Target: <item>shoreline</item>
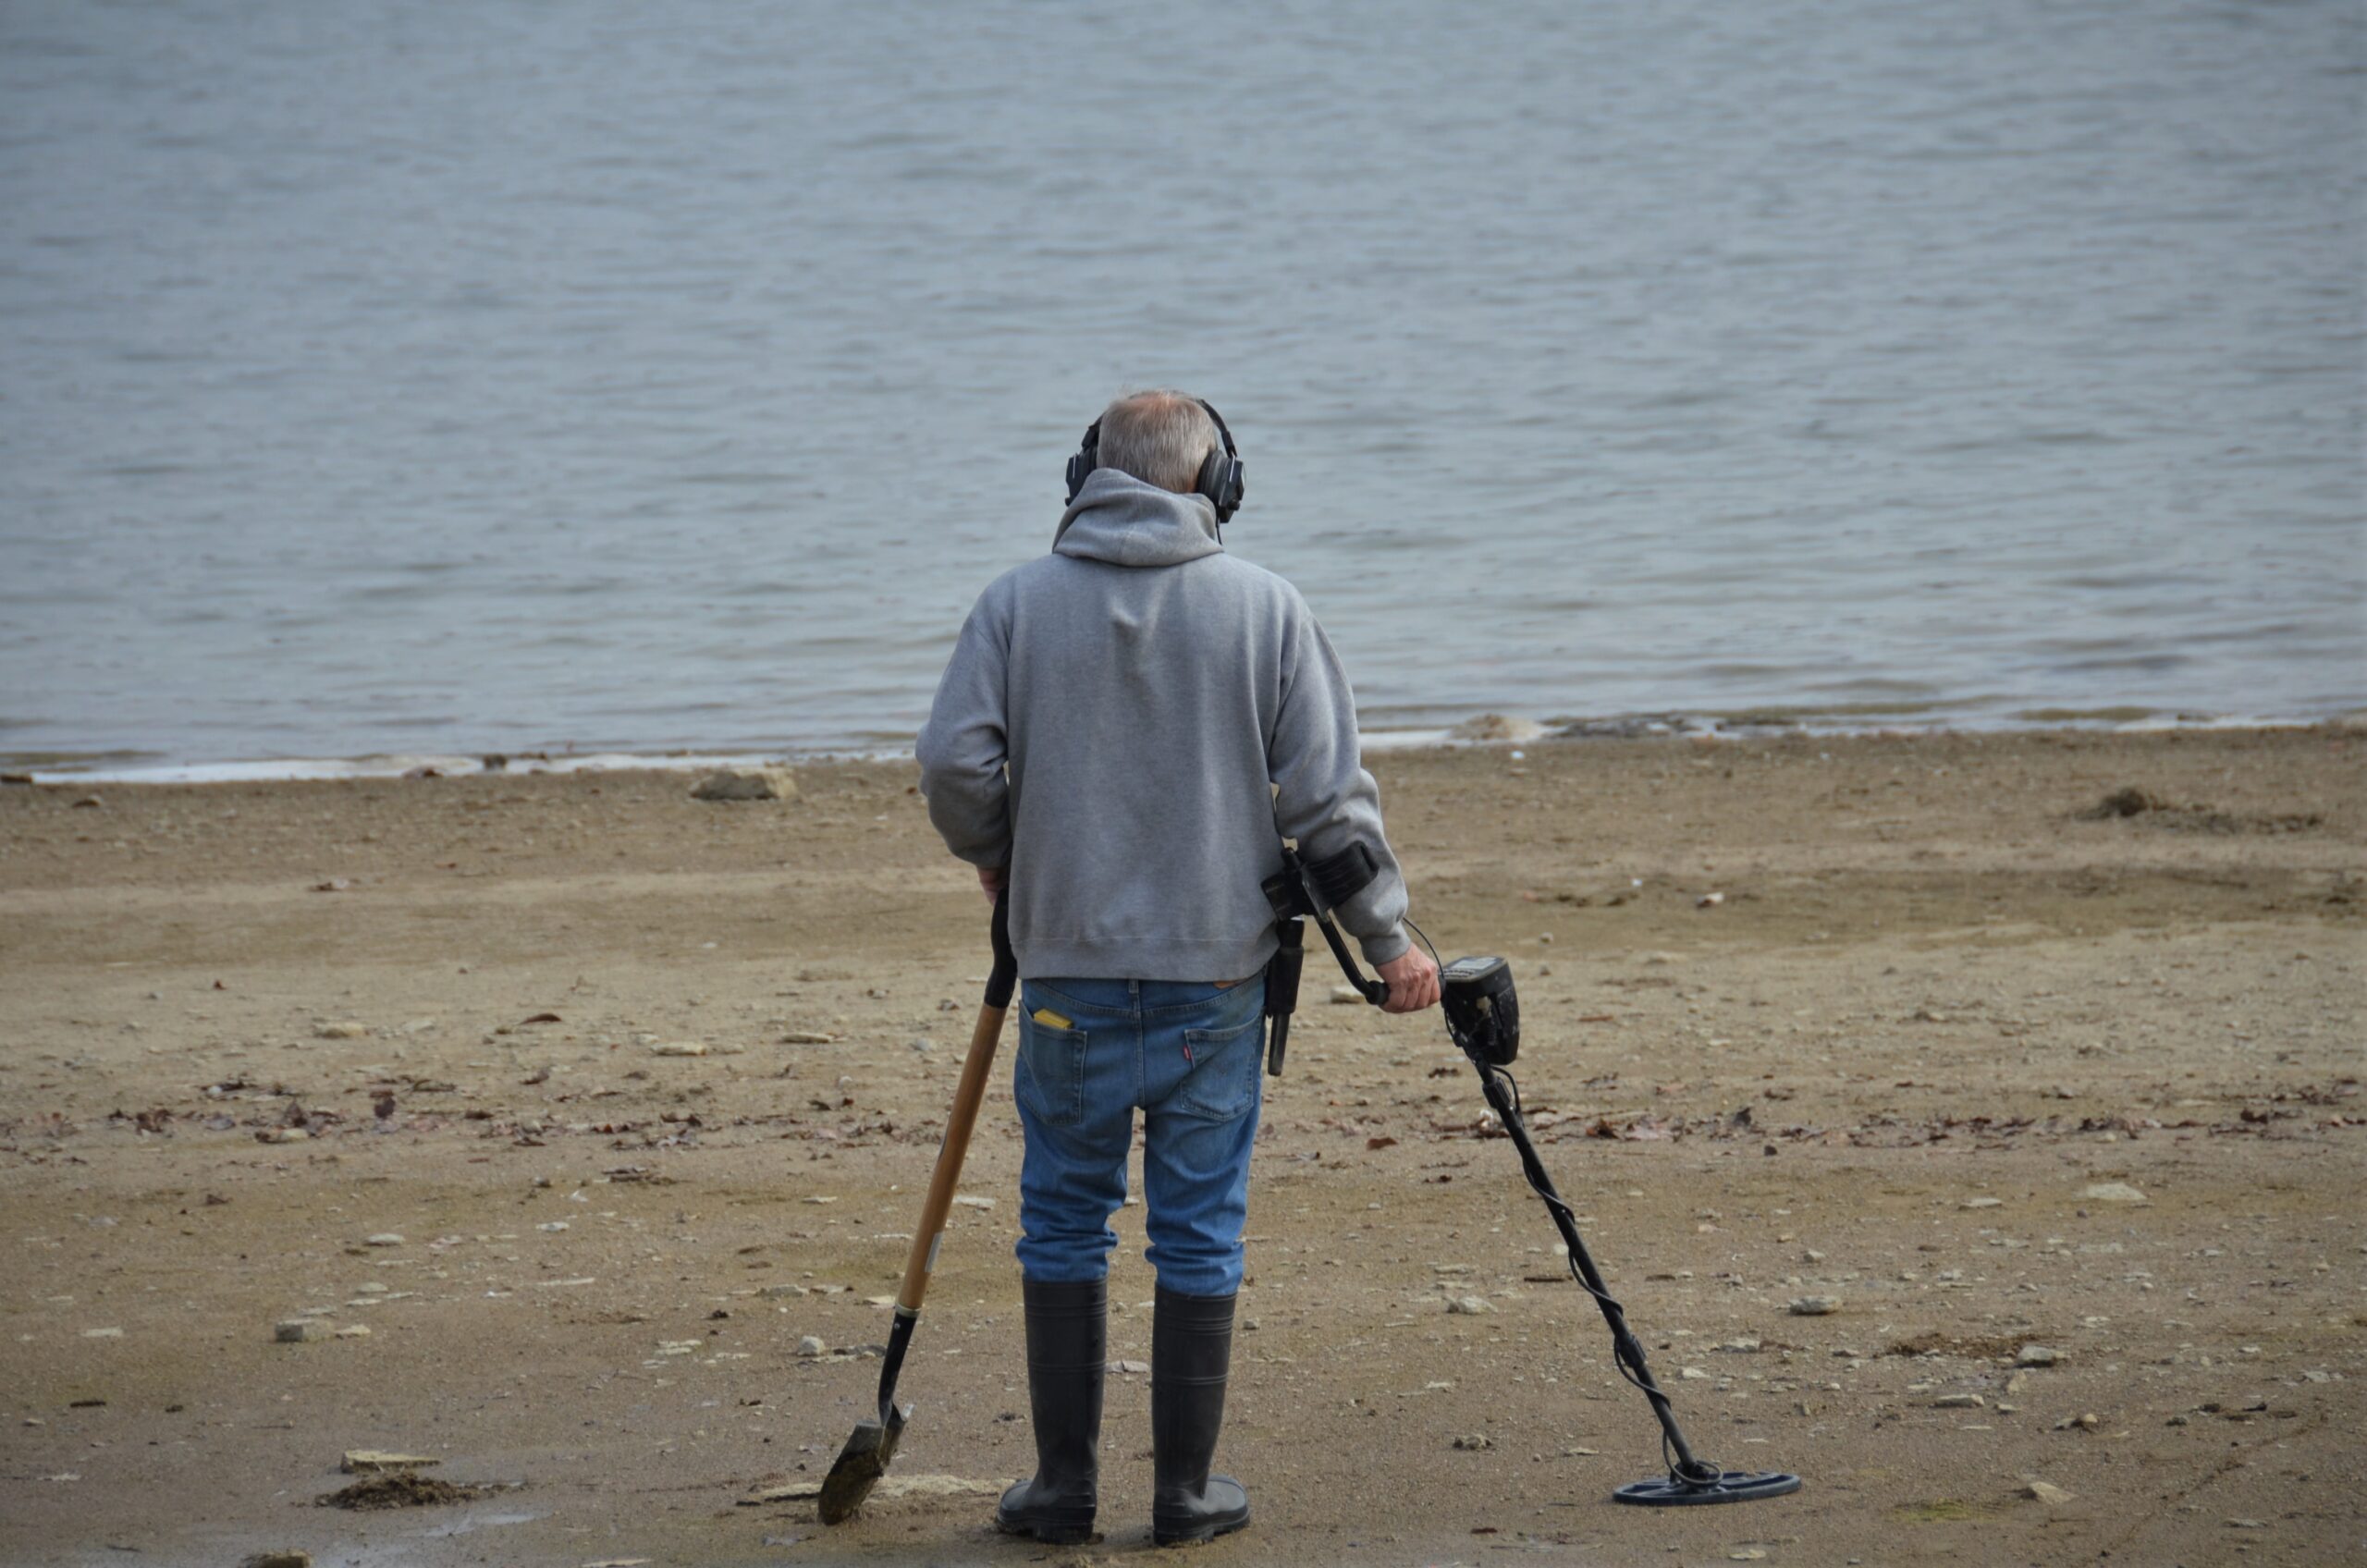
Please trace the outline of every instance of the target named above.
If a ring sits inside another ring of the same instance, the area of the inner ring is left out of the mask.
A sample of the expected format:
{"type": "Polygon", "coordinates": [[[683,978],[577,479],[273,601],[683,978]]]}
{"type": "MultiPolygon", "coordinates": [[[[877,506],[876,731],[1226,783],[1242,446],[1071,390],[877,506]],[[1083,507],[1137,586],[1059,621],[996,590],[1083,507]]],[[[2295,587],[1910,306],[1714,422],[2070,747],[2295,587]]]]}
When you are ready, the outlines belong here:
{"type": "MultiPolygon", "coordinates": [[[[1883,722],[1830,715],[1822,719],[1763,708],[1740,714],[1662,713],[1541,720],[1496,713],[1478,714],[1453,726],[1365,730],[1359,738],[1367,753],[1607,740],[1676,739],[1733,742],[1793,737],[1899,739],[2041,734],[2140,735],[2171,732],[2284,731],[2322,728],[2338,731],[2367,727],[2367,706],[2312,717],[2204,716],[2105,707],[2090,711],[2047,710],[2038,717],[1969,724],[1962,717],[1883,722]]],[[[449,752],[370,753],[350,757],[280,757],[201,761],[130,761],[152,753],[130,752],[0,753],[0,785],[204,784],[417,777],[456,777],[791,766],[833,763],[911,761],[910,741],[899,746],[751,752],[702,748],[575,752],[540,748],[474,754],[449,752]]]]}

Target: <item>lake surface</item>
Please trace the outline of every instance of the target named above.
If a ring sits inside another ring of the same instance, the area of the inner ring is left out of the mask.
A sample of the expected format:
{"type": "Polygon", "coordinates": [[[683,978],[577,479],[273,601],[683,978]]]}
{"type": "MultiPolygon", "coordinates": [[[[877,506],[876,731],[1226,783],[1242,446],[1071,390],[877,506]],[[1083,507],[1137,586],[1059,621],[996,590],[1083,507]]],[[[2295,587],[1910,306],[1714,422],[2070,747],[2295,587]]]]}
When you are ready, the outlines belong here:
{"type": "Polygon", "coordinates": [[[1827,724],[2318,717],[2367,705],[2362,256],[2367,256],[2367,55],[2356,4],[1980,3],[1096,6],[172,2],[0,6],[0,753],[124,764],[546,748],[792,753],[907,744],[966,606],[987,578],[1048,545],[1076,436],[1111,394],[1175,384],[1214,399],[1241,437],[1250,490],[1228,545],[1298,582],[1343,650],[1371,730],[1424,729],[1490,709],[1530,717],[1786,711],[1827,724]]]}

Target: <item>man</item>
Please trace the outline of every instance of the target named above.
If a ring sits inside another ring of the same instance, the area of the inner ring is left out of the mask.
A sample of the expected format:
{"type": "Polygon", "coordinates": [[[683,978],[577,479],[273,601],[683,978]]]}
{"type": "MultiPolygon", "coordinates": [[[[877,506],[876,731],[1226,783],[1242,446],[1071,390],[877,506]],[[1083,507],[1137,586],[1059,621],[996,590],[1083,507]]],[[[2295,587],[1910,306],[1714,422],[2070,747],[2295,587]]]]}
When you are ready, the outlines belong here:
{"type": "Polygon", "coordinates": [[[1278,947],[1261,882],[1279,870],[1285,836],[1315,862],[1363,845],[1378,874],[1334,913],[1389,985],[1388,1010],[1413,1012],[1438,1000],[1437,967],[1404,934],[1404,883],[1383,837],[1376,783],[1361,766],[1353,698],[1339,659],[1296,591],[1279,577],[1224,554],[1219,526],[1240,498],[1240,465],[1212,409],[1186,395],[1160,390],[1120,398],[1087,435],[1051,551],[989,584],[964,625],[916,749],[931,818],[953,853],[975,866],[989,899],[1005,898],[1023,984],[1014,1091],[1024,1136],[1019,1244],[1037,1472],[1001,1499],[999,1525],[1057,1544],[1089,1539],[1097,1507],[1110,1216],[1123,1202],[1134,1108],[1145,1112],[1148,1255],[1158,1275],[1152,1347],[1153,1526],[1159,1544],[1206,1539],[1248,1523],[1245,1488],[1209,1469],[1222,1417],[1260,1081],[1265,968],[1278,947]]]}

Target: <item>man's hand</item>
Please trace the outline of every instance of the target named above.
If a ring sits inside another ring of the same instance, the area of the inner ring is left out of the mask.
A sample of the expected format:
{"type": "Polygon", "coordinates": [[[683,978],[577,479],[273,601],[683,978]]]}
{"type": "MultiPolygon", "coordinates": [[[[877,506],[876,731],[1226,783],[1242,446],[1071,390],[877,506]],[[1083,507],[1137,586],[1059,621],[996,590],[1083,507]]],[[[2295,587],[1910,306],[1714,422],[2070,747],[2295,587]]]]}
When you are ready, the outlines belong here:
{"type": "Polygon", "coordinates": [[[1008,878],[1008,867],[976,867],[976,873],[984,897],[991,907],[1007,886],[1008,878]]]}
{"type": "Polygon", "coordinates": [[[1441,998],[1438,964],[1417,945],[1389,962],[1379,966],[1378,974],[1388,985],[1388,996],[1382,1010],[1393,1013],[1411,1013],[1437,1005],[1441,998]]]}

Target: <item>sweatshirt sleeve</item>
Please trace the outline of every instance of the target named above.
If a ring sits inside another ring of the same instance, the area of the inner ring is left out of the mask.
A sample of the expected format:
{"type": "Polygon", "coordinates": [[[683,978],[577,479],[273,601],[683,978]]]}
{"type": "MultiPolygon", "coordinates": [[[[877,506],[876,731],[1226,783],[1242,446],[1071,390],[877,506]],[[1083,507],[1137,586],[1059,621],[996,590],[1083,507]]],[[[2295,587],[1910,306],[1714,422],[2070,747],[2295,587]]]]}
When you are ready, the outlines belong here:
{"type": "Polygon", "coordinates": [[[1012,853],[1005,697],[1008,651],[1005,631],[990,609],[990,595],[980,598],[963,628],[915,748],[930,819],[953,855],[983,868],[1006,865],[1012,853]]]}
{"type": "Polygon", "coordinates": [[[1310,860],[1323,860],[1360,841],[1370,851],[1380,870],[1372,881],[1333,911],[1340,926],[1357,938],[1366,961],[1376,965],[1392,962],[1410,946],[1401,924],[1408,904],[1402,871],[1384,837],[1377,782],[1362,766],[1354,699],[1344,669],[1326,635],[1304,605],[1294,605],[1292,629],[1285,636],[1282,665],[1282,697],[1269,753],[1269,776],[1278,791],[1275,805],[1278,828],[1310,860]]]}

